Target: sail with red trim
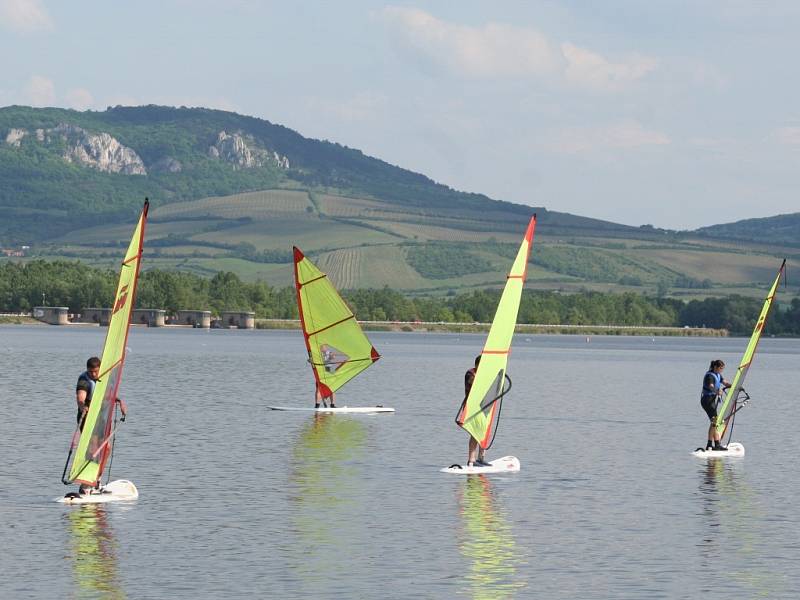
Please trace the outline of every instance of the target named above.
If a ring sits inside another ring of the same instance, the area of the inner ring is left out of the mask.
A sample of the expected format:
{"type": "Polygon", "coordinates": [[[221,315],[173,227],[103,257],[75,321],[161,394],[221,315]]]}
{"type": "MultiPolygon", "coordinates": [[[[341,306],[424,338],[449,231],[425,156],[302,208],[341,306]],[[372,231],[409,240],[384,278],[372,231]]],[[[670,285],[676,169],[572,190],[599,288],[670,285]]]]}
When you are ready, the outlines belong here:
{"type": "Polygon", "coordinates": [[[352,312],[324,273],[296,247],[294,247],[294,271],[298,308],[310,364],[322,397],[329,397],[346,383],[378,360],[380,356],[363,332],[352,312]]]}
{"type": "Polygon", "coordinates": [[[724,435],[725,430],[731,425],[733,417],[738,410],[738,404],[744,381],[752,362],[765,325],[775,298],[780,281],[785,273],[786,260],[784,259],[775,279],[766,297],[749,342],[739,366],[722,404],[719,409],[715,424],[717,431],[724,435]]]}
{"type": "Polygon", "coordinates": [[[533,241],[536,219],[535,214],[531,219],[502,293],[481,357],[471,389],[456,419],[457,424],[467,431],[486,450],[491,444],[503,396],[508,389],[504,389],[506,379],[506,368],[523,288],[527,272],[528,261],[533,241]]]}
{"type": "Polygon", "coordinates": [[[76,482],[94,486],[99,483],[112,447],[114,417],[116,409],[116,401],[126,355],[126,343],[139,273],[149,203],[146,199],[122,264],[110,320],[101,359],[100,373],[92,391],[91,400],[77,443],[77,448],[71,447],[70,456],[74,454],[68,476],[62,477],[65,484],[76,482]]]}

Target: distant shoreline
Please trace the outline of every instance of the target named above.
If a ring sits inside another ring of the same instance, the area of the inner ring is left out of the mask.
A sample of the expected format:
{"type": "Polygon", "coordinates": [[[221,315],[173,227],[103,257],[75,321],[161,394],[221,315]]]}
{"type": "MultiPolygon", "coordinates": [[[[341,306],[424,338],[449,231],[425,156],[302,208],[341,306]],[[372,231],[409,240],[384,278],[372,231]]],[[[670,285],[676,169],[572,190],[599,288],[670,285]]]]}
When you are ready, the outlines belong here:
{"type": "MultiPolygon", "coordinates": [[[[678,337],[729,337],[729,332],[724,329],[680,327],[643,326],[586,325],[516,324],[515,333],[530,334],[614,335],[667,336],[678,337]]],[[[358,321],[365,331],[443,332],[458,333],[488,333],[491,323],[406,322],[384,321],[358,321]]],[[[256,329],[300,329],[300,321],[284,319],[255,319],[256,329]]]]}
{"type": "MultiPolygon", "coordinates": [[[[723,329],[679,327],[639,326],[516,324],[515,332],[523,334],[607,335],[659,336],[672,337],[729,337],[729,332],[723,329]]],[[[490,323],[407,322],[385,321],[358,321],[365,331],[379,332],[385,331],[425,333],[484,333],[489,331],[490,323]]],[[[255,329],[300,329],[300,321],[288,319],[255,319],[255,329]]],[[[0,325],[48,325],[29,316],[17,315],[0,315],[0,325]]],[[[187,325],[164,325],[161,329],[177,328],[186,329],[187,325]]],[[[70,325],[56,327],[83,326],[92,326],[85,323],[70,323],[70,325]]]]}

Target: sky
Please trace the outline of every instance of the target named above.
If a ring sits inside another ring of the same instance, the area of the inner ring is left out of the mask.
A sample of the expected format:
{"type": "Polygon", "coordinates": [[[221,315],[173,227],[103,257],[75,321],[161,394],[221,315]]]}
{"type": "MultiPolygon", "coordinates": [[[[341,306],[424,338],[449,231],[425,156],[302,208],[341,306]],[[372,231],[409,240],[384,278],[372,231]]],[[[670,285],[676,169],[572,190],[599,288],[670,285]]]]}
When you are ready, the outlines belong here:
{"type": "Polygon", "coordinates": [[[212,107],[247,114],[287,126],[307,137],[334,141],[427,176],[450,187],[509,201],[628,224],[684,229],[800,211],[800,80],[796,61],[800,53],[800,2],[727,0],[481,1],[325,1],[167,0],[122,3],[103,1],[0,0],[0,106],[16,104],[102,110],[108,106],[152,104],[212,107]]]}

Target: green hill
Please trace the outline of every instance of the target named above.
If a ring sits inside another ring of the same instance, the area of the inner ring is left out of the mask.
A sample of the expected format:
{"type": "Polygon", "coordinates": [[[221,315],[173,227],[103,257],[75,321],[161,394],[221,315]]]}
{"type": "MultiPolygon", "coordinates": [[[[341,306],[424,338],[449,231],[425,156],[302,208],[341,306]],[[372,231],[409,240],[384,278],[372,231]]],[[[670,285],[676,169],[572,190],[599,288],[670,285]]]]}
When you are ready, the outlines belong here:
{"type": "Polygon", "coordinates": [[[753,242],[768,242],[774,244],[783,244],[789,246],[800,247],[800,212],[798,213],[786,214],[769,217],[748,219],[730,223],[701,228],[696,231],[698,234],[717,239],[738,240],[753,242]]]}
{"type": "MultiPolygon", "coordinates": [[[[500,222],[516,220],[533,212],[531,207],[491,200],[483,195],[459,192],[421,175],[392,165],[336,143],[308,139],[287,128],[259,119],[217,110],[152,106],[111,108],[102,112],[14,106],[0,109],[0,209],[6,217],[0,224],[0,244],[39,242],[82,225],[120,223],[134,215],[144,195],[162,204],[269,189],[299,189],[374,200],[423,212],[429,210],[470,211],[500,222]]],[[[625,231],[633,228],[537,208],[543,219],[562,226],[625,231]]]]}
{"type": "Polygon", "coordinates": [[[428,178],[332,142],[313,140],[267,121],[223,111],[152,106],[81,112],[13,106],[0,111],[0,246],[32,245],[27,254],[49,258],[76,257],[93,265],[114,265],[145,195],[153,202],[147,235],[145,268],[160,267],[210,275],[225,269],[245,278],[283,286],[291,281],[291,246],[298,245],[313,257],[341,288],[388,286],[416,293],[446,293],[501,284],[531,212],[538,212],[537,238],[529,274],[529,286],[555,290],[619,290],[701,296],[738,292],[757,295],[774,274],[778,257],[789,256],[792,269],[800,254],[787,237],[783,246],[731,241],[717,229],[686,234],[648,227],[632,227],[560,212],[509,203],[451,189],[428,178]]]}

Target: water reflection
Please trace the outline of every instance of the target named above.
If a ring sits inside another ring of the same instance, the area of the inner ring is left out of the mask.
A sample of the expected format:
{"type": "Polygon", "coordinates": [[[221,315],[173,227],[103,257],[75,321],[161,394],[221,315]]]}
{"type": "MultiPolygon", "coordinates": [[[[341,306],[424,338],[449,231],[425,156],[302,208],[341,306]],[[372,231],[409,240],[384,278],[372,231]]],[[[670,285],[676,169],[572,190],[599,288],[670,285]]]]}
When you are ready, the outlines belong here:
{"type": "Polygon", "coordinates": [[[460,492],[459,505],[463,523],[463,538],[460,544],[460,553],[471,562],[469,569],[465,577],[468,586],[465,591],[477,600],[498,600],[513,597],[517,590],[525,586],[525,582],[517,579],[516,569],[522,562],[509,524],[493,492],[489,478],[485,475],[467,476],[460,492]]]}
{"type": "MultiPolygon", "coordinates": [[[[707,573],[721,574],[735,586],[737,591],[747,590],[748,595],[766,596],[778,591],[778,577],[757,561],[763,541],[758,534],[760,527],[759,522],[761,517],[756,495],[747,482],[742,462],[738,460],[706,459],[706,464],[700,467],[701,516],[704,527],[699,545],[701,568],[707,573]]],[[[704,586],[703,592],[720,592],[718,580],[716,586],[704,586]]]]}
{"type": "MultiPolygon", "coordinates": [[[[355,462],[361,455],[366,437],[365,426],[358,420],[333,414],[315,413],[312,420],[303,428],[292,450],[292,462],[290,480],[293,528],[298,540],[292,549],[298,560],[294,567],[303,584],[325,586],[334,575],[341,574],[340,559],[352,548],[354,532],[346,526],[354,521],[348,517],[358,515],[362,501],[359,485],[361,481],[361,469],[355,462]]],[[[324,591],[325,587],[318,587],[316,591],[324,591]]]]}
{"type": "Polygon", "coordinates": [[[117,560],[117,542],[107,519],[106,507],[98,505],[85,505],[78,508],[71,508],[65,512],[71,543],[71,554],[76,587],[75,597],[84,598],[100,597],[121,600],[126,597],[119,575],[117,560]]]}

